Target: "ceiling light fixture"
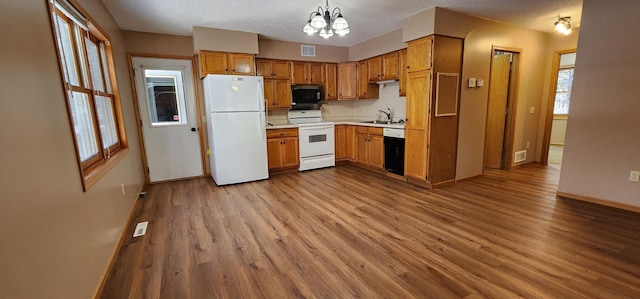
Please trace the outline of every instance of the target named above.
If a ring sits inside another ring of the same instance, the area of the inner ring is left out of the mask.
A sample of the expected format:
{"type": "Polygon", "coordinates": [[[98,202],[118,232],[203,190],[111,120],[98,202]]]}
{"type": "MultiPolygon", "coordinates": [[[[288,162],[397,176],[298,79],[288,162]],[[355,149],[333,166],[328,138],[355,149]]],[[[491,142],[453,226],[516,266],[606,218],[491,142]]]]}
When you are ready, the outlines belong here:
{"type": "Polygon", "coordinates": [[[342,16],[340,8],[336,7],[331,11],[329,7],[328,0],[326,0],[326,5],[325,9],[319,6],[317,10],[311,13],[308,21],[303,28],[303,32],[309,35],[312,35],[318,32],[320,36],[326,39],[334,35],[334,33],[340,36],[344,36],[350,32],[348,23],[344,17],[342,16]]]}
{"type": "Polygon", "coordinates": [[[559,32],[565,35],[569,35],[571,32],[571,26],[570,22],[571,16],[563,17],[558,16],[558,20],[555,24],[555,29],[559,32]]]}

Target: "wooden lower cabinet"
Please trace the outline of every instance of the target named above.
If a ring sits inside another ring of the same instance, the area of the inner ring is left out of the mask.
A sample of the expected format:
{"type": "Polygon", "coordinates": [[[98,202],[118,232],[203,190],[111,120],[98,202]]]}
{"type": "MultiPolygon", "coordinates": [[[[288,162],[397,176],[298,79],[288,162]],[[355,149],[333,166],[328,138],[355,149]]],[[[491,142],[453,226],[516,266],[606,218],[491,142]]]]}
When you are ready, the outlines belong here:
{"type": "Polygon", "coordinates": [[[297,128],[293,128],[289,129],[273,129],[267,130],[267,142],[268,164],[268,169],[273,170],[297,167],[299,164],[299,155],[298,132],[297,128]]]}
{"type": "Polygon", "coordinates": [[[335,138],[335,161],[342,161],[347,159],[347,148],[346,125],[336,125],[334,130],[335,130],[334,134],[335,138]]]}
{"type": "Polygon", "coordinates": [[[427,174],[428,163],[427,134],[426,130],[420,129],[405,128],[405,161],[410,161],[410,163],[405,163],[405,176],[414,178],[419,180],[423,180],[426,178],[427,174]]]}
{"type": "Polygon", "coordinates": [[[349,125],[335,125],[335,155],[336,161],[354,161],[354,146],[355,130],[355,126],[349,125]]]}
{"type": "Polygon", "coordinates": [[[355,126],[355,156],[354,158],[356,162],[373,167],[383,169],[384,167],[384,152],[383,129],[378,127],[373,127],[355,126]]]}

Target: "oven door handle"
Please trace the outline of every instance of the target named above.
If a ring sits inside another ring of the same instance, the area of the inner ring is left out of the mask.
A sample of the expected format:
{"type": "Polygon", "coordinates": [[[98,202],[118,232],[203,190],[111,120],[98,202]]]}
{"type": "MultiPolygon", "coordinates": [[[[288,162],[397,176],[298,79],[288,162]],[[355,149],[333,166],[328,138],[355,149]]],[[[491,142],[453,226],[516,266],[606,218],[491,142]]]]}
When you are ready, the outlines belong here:
{"type": "Polygon", "coordinates": [[[328,129],[333,128],[333,125],[316,125],[312,126],[301,126],[300,125],[299,130],[324,130],[328,129]]]}

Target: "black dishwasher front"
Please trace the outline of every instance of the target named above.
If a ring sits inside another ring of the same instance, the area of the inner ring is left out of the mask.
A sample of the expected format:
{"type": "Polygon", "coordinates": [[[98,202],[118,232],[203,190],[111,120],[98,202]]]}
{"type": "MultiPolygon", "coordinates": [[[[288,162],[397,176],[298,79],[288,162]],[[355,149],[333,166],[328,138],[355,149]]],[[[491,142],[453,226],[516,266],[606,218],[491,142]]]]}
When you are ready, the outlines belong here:
{"type": "Polygon", "coordinates": [[[384,147],[385,169],[389,172],[403,176],[404,174],[404,153],[405,149],[404,130],[402,129],[389,128],[385,128],[384,133],[384,147]]]}

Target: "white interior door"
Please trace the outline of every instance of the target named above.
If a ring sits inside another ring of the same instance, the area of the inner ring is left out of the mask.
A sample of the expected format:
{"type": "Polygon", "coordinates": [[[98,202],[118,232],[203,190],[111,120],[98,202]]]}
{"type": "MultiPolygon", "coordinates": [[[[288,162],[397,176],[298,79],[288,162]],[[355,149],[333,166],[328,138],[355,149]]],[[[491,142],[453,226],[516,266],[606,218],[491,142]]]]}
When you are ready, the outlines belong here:
{"type": "Polygon", "coordinates": [[[133,57],[133,62],[135,74],[135,83],[140,116],[142,121],[142,128],[146,159],[148,165],[150,182],[164,181],[203,175],[200,140],[197,130],[198,124],[194,83],[191,60],[139,57],[133,57]]]}

